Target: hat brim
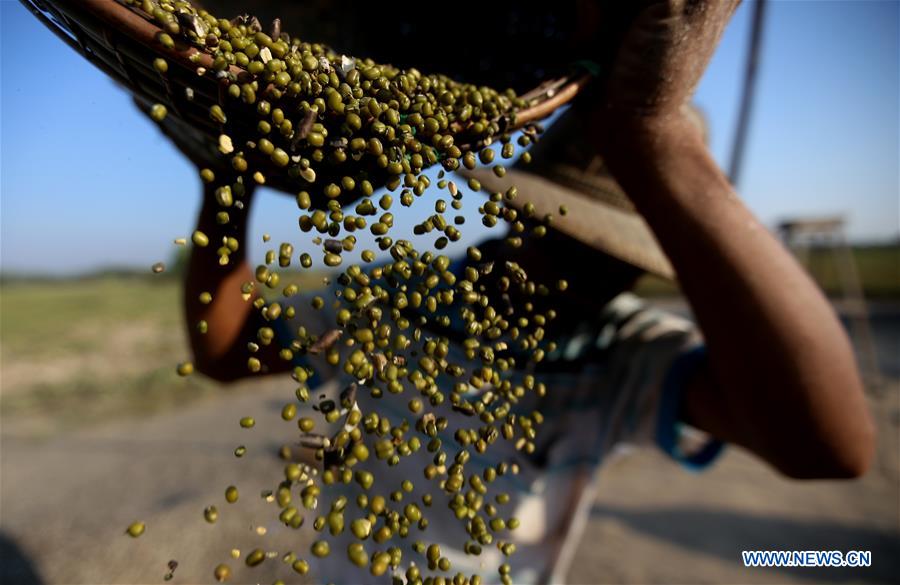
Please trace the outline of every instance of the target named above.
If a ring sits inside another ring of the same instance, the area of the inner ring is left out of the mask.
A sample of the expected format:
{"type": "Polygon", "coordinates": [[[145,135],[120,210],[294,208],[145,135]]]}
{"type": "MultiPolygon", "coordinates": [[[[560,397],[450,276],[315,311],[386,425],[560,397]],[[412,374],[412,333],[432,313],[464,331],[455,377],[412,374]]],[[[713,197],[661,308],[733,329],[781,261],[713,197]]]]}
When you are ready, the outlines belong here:
{"type": "Polygon", "coordinates": [[[667,279],[675,279],[675,271],[644,219],[636,213],[618,208],[587,196],[565,186],[529,172],[511,169],[501,179],[488,169],[460,170],[465,177],[474,177],[490,192],[505,192],[510,186],[516,186],[519,195],[509,204],[519,209],[529,202],[533,204],[539,218],[549,214],[553,216],[553,228],[593,248],[651,273],[667,279]],[[561,205],[566,205],[567,213],[564,217],[559,211],[561,205]]]}

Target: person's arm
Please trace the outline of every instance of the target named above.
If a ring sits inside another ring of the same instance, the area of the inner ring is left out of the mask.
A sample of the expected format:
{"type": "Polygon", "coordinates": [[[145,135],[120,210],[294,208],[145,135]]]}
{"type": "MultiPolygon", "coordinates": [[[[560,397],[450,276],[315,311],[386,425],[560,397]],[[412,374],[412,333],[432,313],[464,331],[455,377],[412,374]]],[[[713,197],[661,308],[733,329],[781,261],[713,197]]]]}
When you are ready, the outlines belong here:
{"type": "Polygon", "coordinates": [[[253,197],[253,187],[249,185],[243,198],[244,210],[232,206],[224,209],[215,201],[213,184],[205,186],[196,228],[208,237],[209,245],[205,247],[192,246],[184,287],[185,319],[197,370],[219,381],[232,381],[252,374],[248,367],[248,359],[255,356],[266,366],[265,373],[287,371],[292,363],[278,357],[277,341],[266,347],[257,341],[257,330],[267,324],[252,303],[259,295],[255,288],[248,301],[243,298],[241,287],[246,282],[255,282],[254,274],[246,260],[247,240],[247,219],[253,197]],[[217,251],[222,245],[222,237],[235,237],[240,244],[238,250],[230,254],[228,264],[220,265],[217,251]],[[227,211],[230,217],[229,224],[220,225],[215,218],[218,211],[227,211]],[[212,301],[207,304],[202,303],[199,296],[204,292],[212,294],[212,301]],[[252,341],[260,345],[259,351],[251,353],[246,345],[252,341]],[[201,333],[196,326],[202,320],[207,322],[207,333],[201,333]]]}
{"type": "MultiPolygon", "coordinates": [[[[277,338],[267,347],[256,340],[259,327],[270,326],[252,304],[260,295],[255,287],[248,300],[243,297],[241,286],[247,282],[255,282],[255,276],[246,259],[248,218],[255,194],[255,182],[245,182],[245,194],[239,198],[243,209],[236,205],[222,206],[215,199],[216,186],[235,183],[237,177],[227,161],[200,134],[184,129],[184,123],[169,117],[157,126],[197,169],[211,169],[215,175],[215,181],[202,185],[202,198],[196,229],[208,237],[208,245],[204,247],[192,245],[183,290],[184,317],[195,366],[198,371],[214,379],[226,382],[253,375],[247,364],[250,357],[256,357],[263,365],[262,374],[289,371],[293,362],[280,358],[277,338]],[[228,263],[220,266],[218,251],[227,237],[235,238],[239,243],[238,249],[230,254],[228,263]],[[228,213],[229,221],[223,225],[217,221],[216,214],[223,211],[228,213]],[[204,291],[211,294],[211,302],[204,304],[199,298],[204,291]],[[257,352],[249,352],[248,342],[257,342],[260,347],[257,352]],[[202,320],[208,326],[205,334],[197,326],[202,320]]],[[[149,115],[149,106],[135,99],[136,107],[149,115]]]]}
{"type": "Polygon", "coordinates": [[[626,38],[626,55],[643,57],[643,61],[624,59],[609,86],[611,95],[606,109],[600,113],[603,152],[614,174],[648,222],[673,265],[707,342],[708,360],[689,380],[683,409],[687,421],[721,439],[747,447],[787,475],[800,478],[859,476],[868,468],[874,449],[874,431],[851,346],[831,306],[810,278],[741,201],[711,157],[698,128],[687,120],[682,107],[696,84],[733,8],[723,3],[660,2],[648,9],[626,38]],[[649,63],[652,71],[640,70],[649,63]]]}
{"type": "Polygon", "coordinates": [[[850,343],[828,301],[799,265],[742,203],[707,151],[699,132],[682,118],[644,120],[622,132],[616,151],[608,159],[620,181],[648,222],[672,262],[707,342],[709,361],[690,381],[684,404],[687,421],[721,439],[747,447],[792,477],[853,477],[865,472],[873,451],[873,429],[850,343]]]}

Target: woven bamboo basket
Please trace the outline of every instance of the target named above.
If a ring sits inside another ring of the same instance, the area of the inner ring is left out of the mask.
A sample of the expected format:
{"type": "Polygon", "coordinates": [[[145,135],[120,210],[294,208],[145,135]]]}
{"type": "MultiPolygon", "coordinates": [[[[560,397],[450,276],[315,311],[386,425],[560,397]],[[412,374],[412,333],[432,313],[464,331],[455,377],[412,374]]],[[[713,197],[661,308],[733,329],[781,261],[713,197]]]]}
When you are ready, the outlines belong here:
{"type": "MultiPolygon", "coordinates": [[[[154,103],[164,104],[169,112],[162,129],[196,162],[215,165],[218,137],[225,132],[239,141],[255,133],[255,116],[232,116],[224,127],[209,119],[209,108],[216,103],[225,106],[227,83],[217,78],[212,68],[212,55],[177,38],[173,49],[164,48],[156,39],[161,30],[146,12],[115,0],[20,0],[30,11],[62,40],[131,93],[140,107],[146,111],[154,103]],[[156,57],[165,58],[169,65],[167,73],[160,74],[151,66],[156,57]]],[[[591,76],[582,74],[550,79],[521,96],[529,105],[503,121],[505,129],[511,130],[524,127],[548,116],[556,109],[570,102],[586,86],[591,76]]],[[[253,161],[256,167],[265,169],[269,185],[294,192],[296,184],[261,157],[253,161]]],[[[232,65],[230,71],[240,80],[252,80],[252,74],[232,65]]],[[[461,144],[461,149],[479,148],[480,144],[461,144]]]]}

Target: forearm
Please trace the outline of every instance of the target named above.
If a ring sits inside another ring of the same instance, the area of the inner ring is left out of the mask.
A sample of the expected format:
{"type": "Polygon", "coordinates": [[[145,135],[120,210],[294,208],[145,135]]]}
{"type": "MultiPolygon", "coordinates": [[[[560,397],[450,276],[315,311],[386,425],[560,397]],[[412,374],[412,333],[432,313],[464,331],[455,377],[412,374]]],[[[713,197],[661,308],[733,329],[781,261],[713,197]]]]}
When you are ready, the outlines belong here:
{"type": "Polygon", "coordinates": [[[871,426],[851,346],[826,298],[787,252],[743,205],[709,154],[698,133],[681,120],[673,125],[621,137],[624,148],[610,150],[609,161],[616,175],[647,220],[671,260],[706,339],[710,360],[709,379],[694,384],[686,404],[688,419],[714,435],[747,446],[790,475],[813,475],[833,464],[852,473],[858,462],[868,460],[872,442],[871,426]]]}
{"type": "Polygon", "coordinates": [[[253,309],[252,303],[242,297],[241,286],[254,278],[246,259],[247,208],[243,210],[228,206],[229,222],[223,225],[217,222],[216,214],[224,209],[215,200],[212,187],[205,184],[203,201],[198,217],[196,230],[205,234],[209,242],[207,246],[192,246],[184,288],[185,319],[194,356],[199,370],[216,378],[231,379],[239,372],[246,372],[246,357],[236,355],[244,342],[243,334],[253,309]],[[220,264],[218,249],[223,245],[223,238],[235,238],[239,243],[238,249],[229,254],[227,264],[220,264]],[[209,293],[212,300],[205,304],[200,298],[202,293],[209,293]],[[206,333],[201,332],[200,322],[205,322],[206,333]]]}

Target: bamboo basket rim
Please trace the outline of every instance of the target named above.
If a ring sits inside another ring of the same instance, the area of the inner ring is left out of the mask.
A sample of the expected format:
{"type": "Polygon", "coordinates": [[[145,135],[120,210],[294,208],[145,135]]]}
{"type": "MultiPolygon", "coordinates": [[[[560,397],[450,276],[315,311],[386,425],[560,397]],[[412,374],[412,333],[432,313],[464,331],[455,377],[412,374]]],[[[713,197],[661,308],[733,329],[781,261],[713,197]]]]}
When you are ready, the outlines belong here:
{"type": "MultiPolygon", "coordinates": [[[[25,7],[68,45],[126,88],[138,99],[148,104],[157,101],[164,102],[170,110],[210,138],[219,134],[213,123],[198,116],[186,115],[182,110],[185,104],[175,90],[189,88],[195,91],[205,77],[219,86],[219,92],[207,88],[206,98],[224,103],[223,84],[213,79],[213,56],[175,37],[175,48],[165,48],[155,39],[162,30],[140,9],[128,6],[117,0],[20,0],[25,7]],[[150,69],[150,62],[139,62],[140,48],[146,53],[165,58],[170,65],[177,65],[176,70],[161,74],[150,69]],[[152,91],[148,78],[158,77],[156,91],[152,91]],[[193,78],[185,77],[185,73],[194,73],[193,78]]],[[[572,101],[594,77],[588,72],[549,79],[519,97],[532,104],[515,112],[512,121],[506,126],[508,130],[519,129],[549,116],[556,110],[572,101]]],[[[239,81],[252,79],[253,75],[238,66],[230,65],[229,70],[239,81]]]]}

